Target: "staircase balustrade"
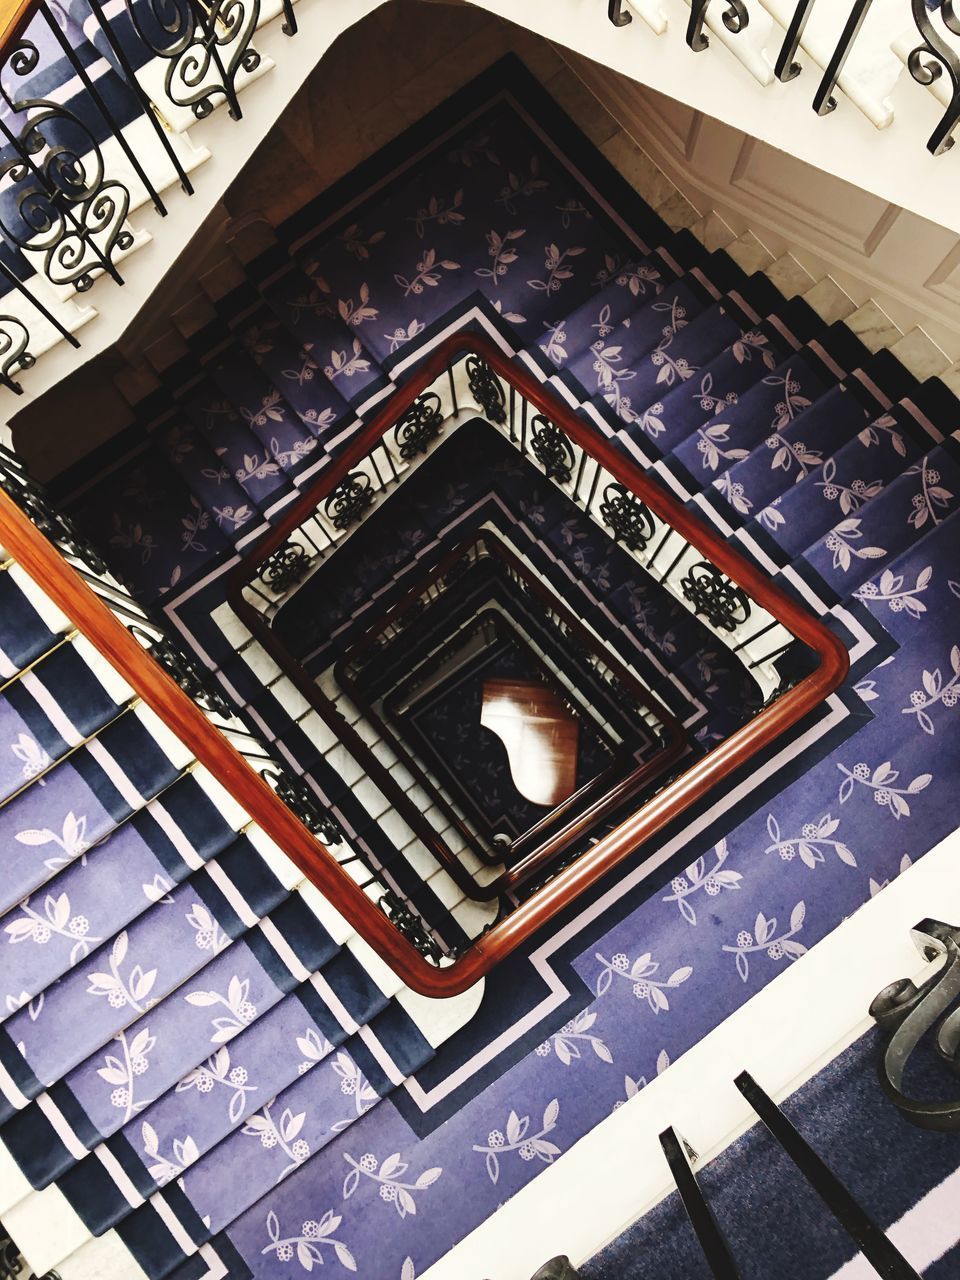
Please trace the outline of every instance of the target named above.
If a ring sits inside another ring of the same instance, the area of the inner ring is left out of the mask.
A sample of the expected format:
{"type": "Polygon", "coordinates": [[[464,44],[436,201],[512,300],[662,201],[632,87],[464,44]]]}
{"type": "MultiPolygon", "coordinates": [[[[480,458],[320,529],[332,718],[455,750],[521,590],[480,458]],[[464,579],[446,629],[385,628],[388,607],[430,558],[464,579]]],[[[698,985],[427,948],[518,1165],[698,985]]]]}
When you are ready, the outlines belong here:
{"type": "MultiPolygon", "coordinates": [[[[252,41],[262,16],[260,0],[84,0],[65,9],[55,0],[26,0],[16,8],[0,34],[0,356],[0,385],[21,394],[18,373],[33,366],[39,354],[60,340],[80,345],[59,304],[88,291],[103,274],[122,285],[121,260],[138,243],[128,217],[147,202],[162,216],[167,210],[142,139],[146,138],[188,196],[194,192],[167,118],[186,113],[201,121],[222,103],[233,120],[242,119],[239,90],[262,63],[252,41]],[[146,133],[131,134],[141,122],[146,133]]],[[[951,0],[931,8],[928,0],[903,0],[903,27],[879,34],[880,45],[897,67],[894,44],[916,82],[931,89],[946,108],[927,145],[937,156],[951,147],[960,109],[960,23],[951,0]],[[901,50],[905,30],[914,32],[908,53],[901,50]]],[[[709,23],[715,17],[725,38],[738,37],[759,21],[779,23],[784,35],[779,51],[768,56],[758,47],[743,55],[754,76],[767,84],[775,77],[785,84],[798,78],[804,65],[797,54],[825,7],[816,8],[813,0],[717,0],[691,0],[685,42],[698,54],[710,49],[709,23]]],[[[891,122],[893,111],[857,87],[856,53],[868,36],[872,42],[864,63],[869,73],[877,36],[874,0],[856,0],[820,69],[821,77],[811,105],[820,115],[835,109],[837,88],[853,96],[878,126],[891,122]]],[[[607,20],[625,28],[633,17],[627,0],[607,0],[607,20]]],[[[659,35],[669,28],[658,7],[637,2],[637,11],[659,35]]],[[[290,37],[298,31],[292,0],[282,0],[282,30],[290,37]]]]}
{"type": "Polygon", "coordinates": [[[411,987],[427,995],[449,994],[443,985],[436,987],[440,949],[402,899],[342,842],[338,826],[307,782],[280,764],[266,745],[235,718],[221,694],[183,651],[166,625],[144,611],[119,583],[109,577],[96,552],[51,505],[16,457],[3,450],[0,456],[0,543],[7,563],[16,563],[38,583],[82,635],[86,636],[143,701],[254,820],[411,987]],[[383,909],[373,906],[382,897],[383,909]]]}
{"type": "MultiPolygon", "coordinates": [[[[118,261],[137,244],[127,216],[146,201],[162,216],[167,212],[156,178],[157,167],[143,151],[146,138],[188,196],[194,192],[167,120],[173,109],[188,109],[198,121],[224,102],[231,118],[241,120],[238,88],[261,63],[252,42],[261,14],[260,0],[124,0],[120,5],[91,0],[65,8],[53,0],[28,0],[15,9],[0,36],[0,294],[0,385],[22,394],[16,375],[36,363],[38,342],[43,349],[62,338],[77,347],[79,343],[55,312],[57,303],[88,291],[101,274],[123,283],[118,261]],[[130,134],[141,121],[148,133],[130,134]]],[[[298,30],[291,0],[283,0],[282,31],[291,36],[298,30]]]]}
{"type": "MultiPolygon", "coordinates": [[[[847,669],[846,650],[824,625],[773,585],[609,443],[596,438],[568,409],[485,338],[464,333],[446,339],[232,576],[232,604],[266,649],[279,659],[310,701],[318,692],[309,677],[294,668],[269,625],[278,603],[324,560],[458,425],[481,416],[533,464],[709,625],[760,682],[768,704],[730,737],[668,783],[600,839],[590,836],[598,819],[636,792],[622,782],[606,800],[599,798],[524,849],[508,883],[498,886],[498,919],[459,953],[436,937],[399,884],[362,849],[354,849],[306,779],[292,775],[233,713],[208,675],[186,657],[171,631],[136,602],[13,454],[0,453],[0,542],[182,741],[409,985],[429,995],[451,995],[467,989],[554,914],[634,851],[704,792],[796,723],[841,683],[847,669]],[[794,681],[777,670],[783,652],[807,648],[815,668],[794,681]],[[509,901],[505,891],[536,871],[522,901],[509,901]]],[[[677,758],[685,743],[668,713],[646,697],[650,727],[665,737],[668,764],[677,758]]],[[[442,842],[425,822],[413,827],[442,864],[442,842]]],[[[600,660],[594,670],[597,679],[625,678],[611,663],[600,660]]],[[[353,753],[364,744],[344,721],[342,742],[353,753]]],[[[405,793],[393,794],[388,777],[382,786],[387,800],[399,807],[405,793]]]]}
{"type": "MultiPolygon", "coordinates": [[[[948,82],[948,93],[937,95],[946,108],[926,147],[936,157],[953,147],[953,133],[960,118],[960,45],[951,38],[960,35],[960,19],[951,0],[902,0],[902,24],[895,29],[880,29],[876,22],[865,35],[875,0],[854,0],[838,32],[830,38],[829,52],[820,65],[820,79],[810,105],[819,116],[837,109],[836,89],[845,91],[880,128],[893,120],[892,109],[872,100],[872,90],[860,83],[858,70],[845,71],[849,61],[863,45],[865,71],[869,77],[876,71],[876,47],[888,54],[907,37],[910,47],[905,59],[911,77],[925,88],[948,82]]],[[[730,35],[737,36],[746,31],[759,10],[768,10],[784,34],[778,51],[770,56],[776,79],[785,84],[797,79],[805,67],[798,57],[812,19],[833,12],[823,0],[817,9],[814,0],[716,0],[711,10],[710,0],[688,0],[690,11],[685,33],[686,44],[697,54],[710,49],[709,19],[715,16],[730,35]]],[[[610,0],[607,17],[614,26],[626,26],[633,18],[626,0],[610,0]]],[[[667,29],[664,22],[652,24],[660,35],[667,29]]],[[[883,23],[891,21],[890,13],[881,14],[883,23]]],[[[645,17],[646,11],[638,5],[638,11],[645,17]]],[[[743,61],[751,63],[744,50],[743,61]]]]}
{"type": "MultiPolygon", "coordinates": [[[[482,974],[712,786],[791,726],[841,683],[849,663],[844,647],[817,619],[779,590],[610,443],[602,439],[530,375],[480,335],[461,333],[445,339],[384,407],[231,574],[229,602],[258,641],[359,762],[437,861],[465,885],[463,868],[326,694],[271,627],[281,608],[334,554],[340,554],[355,532],[460,426],[481,417],[695,615],[759,683],[764,704],[760,712],[686,771],[667,773],[668,781],[615,828],[596,837],[599,801],[522,855],[508,888],[535,872],[520,903],[501,901],[500,917],[438,976],[456,991],[459,974],[482,974]],[[410,425],[430,423],[411,451],[410,425]]],[[[444,591],[436,582],[450,566],[443,562],[405,606],[415,612],[444,591]]],[[[385,635],[398,623],[396,612],[382,620],[385,635]]]]}

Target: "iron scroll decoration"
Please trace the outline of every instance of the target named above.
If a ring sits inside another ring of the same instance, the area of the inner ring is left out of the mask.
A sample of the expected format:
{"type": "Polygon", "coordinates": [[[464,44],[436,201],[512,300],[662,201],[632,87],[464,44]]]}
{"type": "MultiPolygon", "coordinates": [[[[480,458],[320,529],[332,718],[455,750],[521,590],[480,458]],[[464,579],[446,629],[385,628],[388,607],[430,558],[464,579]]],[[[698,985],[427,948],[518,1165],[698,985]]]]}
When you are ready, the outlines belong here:
{"type": "Polygon", "coordinates": [[[378,902],[379,907],[402,936],[426,959],[434,964],[439,965],[444,955],[440,947],[427,931],[421,921],[398,895],[388,889],[383,893],[378,902]]]}
{"type": "Polygon", "coordinates": [[[425,454],[440,432],[443,420],[440,396],[433,392],[423,392],[413,403],[394,428],[394,438],[401,456],[406,462],[418,455],[425,454]]]}
{"type": "Polygon", "coordinates": [[[344,838],[344,832],[335,818],[319,801],[302,778],[291,774],[277,764],[263,771],[263,776],[272,786],[276,793],[307,830],[328,844],[339,844],[344,838]]]}
{"type": "MultiPolygon", "coordinates": [[[[106,177],[103,153],[91,129],[63,105],[40,98],[19,95],[0,74],[0,99],[6,108],[0,126],[6,156],[0,163],[0,180],[7,178],[16,216],[5,213],[0,224],[5,239],[21,251],[42,255],[42,273],[56,286],[72,285],[79,293],[88,290],[94,282],[93,270],[102,269],[122,284],[113,260],[114,253],[132,248],[133,236],[124,226],[130,203],[130,192],[121,182],[106,177]]],[[[0,69],[20,78],[30,76],[38,67],[40,55],[36,44],[23,38],[16,43],[0,69]]]]}
{"type": "Polygon", "coordinates": [[[703,614],[708,622],[724,631],[734,631],[750,617],[750,602],[747,592],[734,585],[716,566],[708,561],[700,561],[692,565],[680,582],[685,599],[690,600],[695,613],[703,614]]]}
{"type": "MultiPolygon", "coordinates": [[[[910,0],[914,20],[921,38],[921,44],[911,51],[907,60],[908,69],[913,79],[921,85],[929,86],[946,72],[951,82],[951,96],[950,103],[928,142],[928,150],[935,156],[941,155],[954,145],[953,131],[960,120],[960,57],[952,47],[946,43],[936,30],[924,0],[910,0]]],[[[960,35],[960,20],[955,9],[954,0],[944,0],[939,11],[946,27],[954,34],[960,35]]]]}
{"type": "Polygon", "coordinates": [[[488,364],[480,357],[472,353],[467,356],[465,363],[469,389],[489,421],[502,425],[507,422],[506,398],[503,386],[488,364]]]}
{"type": "Polygon", "coordinates": [[[264,563],[258,575],[261,581],[275,594],[281,595],[300,582],[309,570],[314,558],[309,555],[303,545],[293,542],[287,542],[271,555],[264,563]]]}
{"type": "Polygon", "coordinates": [[[928,1130],[960,1132],[960,1096],[953,1101],[927,1100],[907,1096],[903,1087],[908,1062],[924,1036],[940,1021],[935,1040],[935,1051],[954,1075],[960,1075],[960,1008],[951,1009],[960,997],[960,928],[926,918],[911,931],[915,944],[928,961],[943,958],[943,965],[919,987],[911,979],[902,979],[890,984],[875,997],[868,1011],[881,1031],[889,1036],[879,1063],[879,1077],[882,1089],[908,1122],[928,1130]]]}
{"type": "Polygon", "coordinates": [[[30,339],[29,331],[20,320],[12,316],[0,316],[0,382],[19,395],[23,389],[14,379],[12,375],[17,371],[31,368],[35,362],[35,357],[27,350],[30,339]]]}
{"type": "MultiPolygon", "coordinates": [[[[704,33],[703,29],[710,0],[692,0],[686,36],[686,42],[693,51],[700,52],[709,47],[709,37],[704,33]]],[[[749,25],[749,12],[742,0],[730,0],[720,18],[727,30],[734,34],[738,34],[749,25]]]]}
{"type": "Polygon", "coordinates": [[[656,532],[654,517],[645,504],[632,494],[622,484],[612,483],[606,486],[599,512],[605,523],[610,527],[615,541],[620,542],[631,552],[643,553],[656,532]]]}
{"type": "Polygon", "coordinates": [[[545,470],[547,478],[565,484],[571,481],[576,458],[568,437],[553,423],[542,414],[535,414],[531,421],[530,451],[545,470]]]}
{"type": "Polygon", "coordinates": [[[343,531],[362,518],[363,514],[375,499],[370,477],[363,471],[349,473],[332,491],[324,501],[324,510],[336,529],[343,531]]]}
{"type": "Polygon", "coordinates": [[[167,635],[162,632],[158,634],[138,624],[127,624],[130,631],[143,643],[146,650],[195,704],[209,713],[228,718],[233,716],[233,710],[225,698],[204,674],[200,667],[167,635]]]}
{"type": "Polygon", "coordinates": [[[744,591],[730,582],[716,566],[706,560],[693,565],[681,580],[680,585],[684,596],[693,606],[694,612],[705,617],[715,627],[731,632],[749,619],[751,611],[749,599],[744,591]]]}
{"type": "Polygon", "coordinates": [[[237,95],[236,80],[241,71],[250,73],[260,65],[260,55],[249,45],[259,22],[260,0],[216,0],[208,6],[201,0],[126,0],[126,10],[137,36],[152,53],[167,60],[164,89],[167,95],[176,105],[189,108],[197,119],[203,119],[214,111],[214,97],[222,95],[226,100],[230,117],[238,121],[242,116],[237,95]],[[142,20],[144,11],[149,22],[142,20]]]}
{"type": "Polygon", "coordinates": [[[32,479],[15,458],[5,450],[0,450],[0,487],[14,502],[40,531],[63,552],[81,563],[95,575],[106,576],[109,572],[108,566],[94,546],[82,535],[70,518],[50,503],[44,490],[32,479]]]}

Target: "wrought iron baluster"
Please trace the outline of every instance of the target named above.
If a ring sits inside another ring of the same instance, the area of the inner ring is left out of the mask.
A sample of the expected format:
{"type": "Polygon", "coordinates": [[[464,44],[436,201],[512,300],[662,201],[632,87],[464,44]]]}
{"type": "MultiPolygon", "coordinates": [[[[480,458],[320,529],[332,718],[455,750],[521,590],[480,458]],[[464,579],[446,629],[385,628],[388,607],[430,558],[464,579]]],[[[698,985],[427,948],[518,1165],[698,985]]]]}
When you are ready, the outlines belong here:
{"type": "Polygon", "coordinates": [[[40,5],[40,11],[71,67],[96,105],[98,110],[143,184],[157,212],[165,217],[167,210],[146,171],[124,135],[122,127],[114,117],[86,69],[77,57],[66,37],[45,3],[40,5]]]}
{"type": "Polygon", "coordinates": [[[693,605],[694,612],[705,617],[713,626],[731,632],[748,620],[751,614],[751,607],[747,593],[728,580],[716,566],[707,561],[701,561],[691,567],[680,583],[684,597],[693,605]]]}
{"type": "Polygon", "coordinates": [[[373,502],[374,493],[369,475],[361,470],[349,474],[337,485],[324,501],[324,511],[337,530],[345,530],[361,519],[364,513],[373,502]]]}
{"type": "Polygon", "coordinates": [[[780,81],[787,82],[797,77],[802,72],[802,65],[795,59],[815,0],[798,0],[794,13],[789,25],[776,62],[775,73],[780,81]]]}
{"type": "MultiPolygon", "coordinates": [[[[710,0],[691,0],[691,10],[686,33],[686,42],[693,51],[700,52],[709,47],[709,38],[703,29],[710,0]]],[[[749,13],[742,0],[729,0],[727,7],[720,16],[725,28],[736,35],[749,25],[749,13]]]]}
{"type": "Polygon", "coordinates": [[[656,523],[652,514],[645,504],[628,491],[623,485],[612,483],[606,486],[599,510],[601,517],[613,532],[614,540],[623,543],[629,551],[641,553],[645,551],[656,530],[656,523]]]}
{"type": "Polygon", "coordinates": [[[408,461],[418,455],[426,454],[431,444],[440,433],[443,421],[443,416],[440,397],[434,392],[423,392],[414,402],[397,423],[394,429],[394,439],[401,457],[408,461]]]}
{"type": "Polygon", "coordinates": [[[158,117],[157,110],[144,91],[121,43],[104,15],[101,0],[88,0],[89,5],[106,40],[131,90],[139,100],[143,114],[149,121],[176,173],[182,190],[188,195],[194,195],[194,189],[171,142],[167,132],[158,117]]]}
{"type": "MultiPolygon", "coordinates": [[[[911,0],[912,12],[922,43],[910,52],[907,64],[912,78],[921,85],[928,86],[946,72],[950,79],[952,91],[950,103],[927,144],[928,150],[935,156],[941,155],[954,145],[953,132],[960,120],[960,56],[946,43],[933,26],[930,14],[923,0],[911,0]]],[[[954,34],[960,34],[960,23],[951,0],[944,0],[941,11],[945,24],[954,34]]]]}
{"type": "Polygon", "coordinates": [[[632,21],[632,14],[623,10],[623,0],[609,0],[608,9],[608,19],[614,26],[621,27],[627,25],[632,21]]]}
{"type": "Polygon", "coordinates": [[[489,420],[501,426],[506,423],[506,399],[502,384],[490,367],[483,359],[471,353],[467,357],[465,362],[468,376],[468,387],[489,420]]]}
{"type": "MultiPolygon", "coordinates": [[[[0,271],[7,279],[14,289],[27,299],[34,308],[39,311],[46,321],[52,325],[69,344],[76,348],[80,346],[79,341],[17,277],[5,264],[0,261],[0,271]]],[[[35,358],[26,351],[20,361],[21,368],[27,368],[32,367],[35,358]]],[[[23,322],[15,319],[15,323],[23,327],[23,322]]],[[[0,326],[4,320],[0,318],[0,326]]]]}
{"type": "Polygon", "coordinates": [[[552,422],[543,415],[538,413],[531,418],[530,451],[544,469],[548,479],[555,480],[562,484],[570,484],[576,459],[572,445],[566,435],[552,422]]]}
{"type": "Polygon", "coordinates": [[[284,34],[292,37],[298,32],[298,25],[293,6],[292,0],[282,0],[282,5],[284,18],[281,29],[284,34]]]}
{"type": "MultiPolygon", "coordinates": [[[[93,285],[92,269],[98,265],[119,284],[124,283],[112,260],[113,251],[131,248],[134,237],[122,228],[129,206],[129,191],[120,181],[106,178],[102,152],[88,127],[73,113],[59,103],[37,98],[17,98],[0,79],[0,96],[12,117],[27,117],[18,135],[0,115],[0,131],[13,155],[0,163],[0,179],[9,175],[14,191],[26,183],[15,204],[25,230],[0,223],[7,240],[21,250],[43,254],[43,272],[54,285],[72,285],[81,293],[93,285]],[[51,141],[45,131],[59,128],[78,141],[82,150],[61,141],[51,141]],[[106,242],[103,248],[98,241],[102,236],[106,242]]],[[[5,60],[5,67],[21,78],[30,74],[39,64],[39,51],[31,41],[20,39],[5,60]]]]}
{"type": "Polygon", "coordinates": [[[263,771],[262,775],[304,826],[326,843],[339,843],[345,839],[344,831],[333,815],[324,807],[303,778],[289,773],[279,764],[274,763],[270,768],[263,771]]]}
{"type": "Polygon", "coordinates": [[[659,1141],[685,1210],[715,1280],[740,1280],[740,1274],[727,1241],[694,1174],[689,1155],[690,1148],[671,1126],[659,1135],[659,1141]]]}
{"type": "Polygon", "coordinates": [[[165,631],[159,624],[154,628],[151,622],[150,630],[138,623],[127,623],[128,630],[140,639],[146,650],[171,677],[183,692],[187,694],[195,704],[208,713],[219,715],[226,719],[232,719],[235,712],[210,677],[165,631]]]}
{"type": "Polygon", "coordinates": [[[33,480],[18,458],[0,446],[0,487],[43,534],[68,556],[81,562],[96,576],[108,575],[108,567],[98,551],[78,529],[70,518],[51,503],[43,487],[33,480]]]}
{"type": "Polygon", "coordinates": [[[275,595],[282,595],[302,580],[310,570],[314,557],[309,556],[303,546],[297,542],[287,541],[261,565],[258,577],[275,595]]]}
{"type": "Polygon", "coordinates": [[[833,94],[849,54],[872,4],[873,0],[855,0],[850,13],[833,54],[816,93],[813,105],[817,115],[823,115],[836,109],[837,102],[833,94]]]}
{"type": "Polygon", "coordinates": [[[918,1274],[840,1180],[748,1072],[742,1072],[733,1082],[771,1134],[846,1232],[856,1243],[870,1265],[886,1280],[921,1280],[918,1274]]]}
{"type": "MultiPolygon", "coordinates": [[[[204,0],[191,0],[200,28],[203,32],[203,43],[215,65],[220,78],[220,87],[226,100],[229,116],[235,120],[241,120],[242,114],[235,87],[234,74],[229,73],[221,54],[220,44],[229,42],[229,35],[221,41],[218,31],[222,12],[226,13],[228,18],[233,14],[242,13],[242,0],[214,0],[209,10],[204,0]]],[[[228,20],[225,25],[229,34],[232,30],[228,20]]],[[[255,0],[255,8],[259,11],[259,0],[255,0]]],[[[254,68],[259,62],[258,57],[250,69],[254,68]]]]}
{"type": "Polygon", "coordinates": [[[445,953],[436,941],[427,931],[422,920],[412,912],[406,903],[394,891],[387,889],[379,900],[378,906],[406,940],[411,943],[422,956],[438,966],[445,953]]]}
{"type": "Polygon", "coordinates": [[[908,1096],[902,1089],[910,1058],[921,1042],[942,1017],[942,1022],[936,1037],[936,1049],[954,1074],[960,1075],[960,1013],[956,1008],[960,995],[960,928],[927,918],[911,931],[916,946],[929,962],[942,957],[946,962],[919,987],[910,979],[899,980],[885,987],[871,1003],[869,1012],[882,1032],[890,1037],[878,1064],[881,1087],[907,1121],[921,1128],[947,1132],[960,1132],[960,1099],[921,1099],[908,1096]]]}
{"type": "Polygon", "coordinates": [[[30,336],[29,331],[20,319],[13,316],[0,316],[0,384],[17,394],[22,394],[23,388],[11,375],[18,369],[29,369],[34,365],[35,359],[28,349],[30,336]]]}
{"type": "Polygon", "coordinates": [[[190,108],[198,119],[206,118],[214,108],[212,97],[219,95],[225,97],[230,117],[239,121],[242,115],[237,97],[235,81],[240,70],[251,72],[260,64],[259,54],[249,46],[259,18],[260,0],[215,0],[208,6],[201,0],[125,0],[128,15],[138,37],[152,53],[167,60],[164,92],[176,105],[190,108]],[[139,10],[145,5],[157,28],[171,37],[167,43],[147,32],[139,10]],[[221,50],[235,43],[236,47],[225,64],[221,50]]]}

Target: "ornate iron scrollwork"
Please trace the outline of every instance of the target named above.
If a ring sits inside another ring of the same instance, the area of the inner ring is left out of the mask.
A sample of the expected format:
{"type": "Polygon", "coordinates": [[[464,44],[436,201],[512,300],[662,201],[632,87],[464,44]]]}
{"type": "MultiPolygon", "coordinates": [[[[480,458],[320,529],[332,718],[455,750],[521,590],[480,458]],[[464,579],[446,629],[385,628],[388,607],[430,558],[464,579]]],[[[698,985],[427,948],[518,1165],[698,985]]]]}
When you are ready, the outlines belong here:
{"type": "Polygon", "coordinates": [[[483,410],[486,417],[492,422],[502,425],[507,422],[506,398],[503,386],[488,364],[478,356],[470,354],[465,361],[467,373],[469,390],[483,410]]]}
{"type": "Polygon", "coordinates": [[[371,479],[365,472],[351,472],[341,481],[324,501],[324,510],[336,529],[344,530],[361,519],[363,514],[372,503],[374,498],[371,479]]]}
{"type": "Polygon", "coordinates": [[[309,831],[328,844],[338,844],[346,838],[343,830],[335,818],[318,800],[302,778],[291,774],[278,765],[264,771],[263,777],[271,783],[277,795],[309,831]]]}
{"type": "Polygon", "coordinates": [[[18,394],[22,394],[22,387],[11,375],[17,371],[31,368],[36,361],[28,349],[30,335],[25,325],[14,316],[0,316],[0,383],[18,394]]]}
{"type": "Polygon", "coordinates": [[[890,1035],[878,1065],[881,1087],[907,1121],[924,1129],[960,1132],[960,1101],[926,1100],[910,1097],[902,1090],[909,1059],[925,1035],[940,1021],[935,1043],[936,1052],[955,1075],[960,1075],[960,1009],[952,1008],[960,997],[960,928],[927,918],[912,930],[913,941],[928,961],[942,958],[944,962],[934,975],[918,987],[911,979],[901,979],[884,988],[872,1002],[869,1012],[881,1030],[890,1035]]]}
{"type": "Polygon", "coordinates": [[[394,437],[401,457],[407,461],[419,454],[425,454],[440,432],[443,420],[443,415],[440,398],[434,391],[421,393],[398,422],[394,430],[394,437]]]}
{"type": "Polygon", "coordinates": [[[261,581],[275,594],[281,595],[300,582],[308,571],[313,560],[301,543],[287,542],[269,557],[263,564],[258,575],[261,581]]]}
{"type": "MultiPolygon", "coordinates": [[[[113,261],[113,253],[133,247],[133,235],[123,228],[131,198],[125,184],[106,177],[102,151],[93,132],[78,116],[59,103],[31,97],[20,98],[0,76],[0,96],[7,109],[0,120],[0,131],[10,151],[0,165],[0,180],[7,178],[15,209],[15,219],[8,214],[1,223],[4,237],[23,252],[42,256],[42,271],[55,286],[71,285],[82,293],[93,285],[93,271],[101,268],[122,284],[113,261]]],[[[4,61],[3,70],[17,77],[27,77],[37,69],[40,54],[34,42],[21,38],[4,61]]]]}
{"type": "Polygon", "coordinates": [[[610,483],[604,490],[603,501],[599,509],[604,522],[612,529],[615,541],[623,543],[630,551],[643,553],[656,531],[655,519],[644,503],[620,484],[610,483]]]}
{"type": "Polygon", "coordinates": [[[425,958],[438,966],[444,954],[440,947],[427,931],[423,923],[395,893],[388,888],[379,900],[379,907],[402,936],[425,958]]]}
{"type": "Polygon", "coordinates": [[[190,108],[199,120],[214,110],[214,98],[220,94],[225,98],[231,118],[239,120],[242,115],[237,97],[236,80],[241,71],[250,73],[260,65],[260,55],[249,45],[259,22],[260,0],[146,0],[126,0],[127,12],[139,38],[157,56],[166,59],[165,92],[175,105],[190,108]],[[145,11],[148,21],[142,19],[145,11]]]}
{"type": "MultiPolygon", "coordinates": [[[[686,35],[686,41],[691,49],[697,53],[709,47],[709,38],[703,30],[710,0],[692,0],[686,35]]],[[[728,6],[720,16],[725,27],[733,34],[738,34],[749,25],[749,12],[742,0],[729,0],[728,6]]]]}
{"type": "Polygon", "coordinates": [[[697,614],[702,615],[714,626],[727,631],[733,631],[750,617],[751,609],[749,600],[745,592],[727,579],[716,566],[705,560],[693,565],[680,583],[685,598],[692,603],[697,614]]]}
{"type": "Polygon", "coordinates": [[[145,642],[145,648],[185,694],[199,707],[210,714],[217,714],[228,720],[234,715],[234,710],[221,692],[216,687],[200,666],[178,646],[174,640],[157,625],[155,635],[152,622],[149,630],[137,624],[127,625],[130,631],[145,642]]]}
{"type": "Polygon", "coordinates": [[[531,431],[530,448],[534,456],[544,469],[548,478],[563,484],[569,483],[572,478],[573,468],[576,460],[572,445],[564,433],[553,423],[541,414],[535,414],[531,421],[531,431]]]}
{"type": "MultiPolygon", "coordinates": [[[[934,156],[942,154],[954,145],[953,131],[960,120],[960,58],[954,49],[943,40],[934,27],[924,0],[911,0],[912,12],[922,43],[909,53],[907,64],[910,74],[917,83],[928,86],[946,72],[951,82],[951,100],[941,120],[928,142],[928,149],[934,156]]],[[[953,33],[960,34],[960,22],[952,0],[943,0],[940,12],[946,26],[953,33]]]]}
{"type": "Polygon", "coordinates": [[[64,553],[81,562],[95,575],[102,576],[108,574],[108,567],[98,551],[78,530],[71,519],[52,504],[43,488],[31,479],[20,463],[3,449],[0,453],[0,487],[16,504],[38,529],[64,553]]]}

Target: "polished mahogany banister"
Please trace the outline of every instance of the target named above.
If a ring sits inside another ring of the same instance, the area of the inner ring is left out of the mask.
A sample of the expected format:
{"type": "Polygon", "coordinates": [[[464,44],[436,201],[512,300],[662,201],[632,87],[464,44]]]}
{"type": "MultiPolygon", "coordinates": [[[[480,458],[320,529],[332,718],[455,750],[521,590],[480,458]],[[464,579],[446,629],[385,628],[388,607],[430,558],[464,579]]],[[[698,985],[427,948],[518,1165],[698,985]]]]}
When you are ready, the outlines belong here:
{"type": "MultiPolygon", "coordinates": [[[[841,684],[850,666],[843,643],[820,621],[675,500],[619,450],[577,418],[567,406],[481,334],[463,332],[445,339],[297,502],[254,552],[230,573],[227,599],[255,636],[293,678],[296,666],[260,612],[244,598],[243,589],[267,560],[399,421],[422,393],[448,371],[456,360],[467,352],[478,356],[510,387],[637,496],[653,512],[812,650],[818,662],[809,674],[698,761],[509,914],[481,935],[448,967],[433,969],[427,984],[410,983],[431,994],[456,994],[468,988],[550,919],[689,806],[802,719],[841,684]]],[[[395,936],[384,953],[390,960],[400,941],[395,936]]],[[[382,929],[369,939],[379,949],[382,929]]],[[[369,902],[370,922],[381,913],[369,902]]],[[[310,678],[299,668],[305,686],[310,678]]]]}
{"type": "Polygon", "coordinates": [[[728,542],[688,510],[609,441],[588,427],[573,411],[523,367],[509,359],[489,338],[475,332],[460,332],[444,340],[337,457],[334,464],[291,506],[285,516],[230,575],[231,599],[236,600],[253,562],[261,563],[282,546],[348,472],[354,469],[405,413],[423,391],[445,373],[457,355],[475,353],[510,386],[566,434],[577,445],[623,483],[656,515],[699,551],[755,601],[777,618],[785,627],[817,653],[822,668],[830,672],[836,689],[847,669],[847,655],[842,643],[814,616],[730,546],[728,542]]]}
{"type": "Polygon", "coordinates": [[[321,844],[144,648],[57,550],[5,493],[0,490],[0,546],[14,559],[169,728],[266,833],[412,988],[428,995],[450,994],[435,981],[442,971],[435,969],[403,938],[383,913],[373,908],[364,893],[332,859],[321,844]]]}

